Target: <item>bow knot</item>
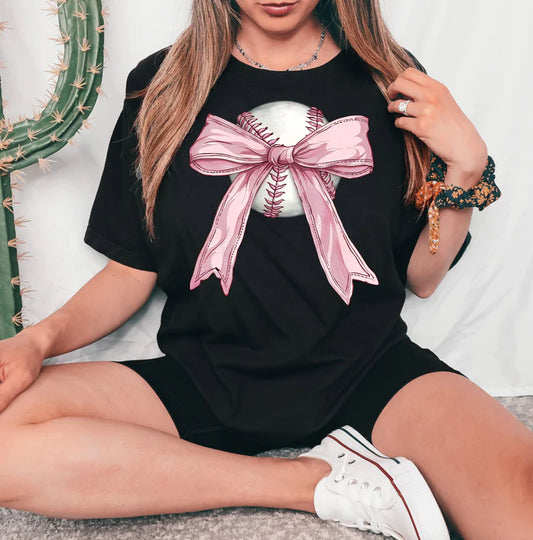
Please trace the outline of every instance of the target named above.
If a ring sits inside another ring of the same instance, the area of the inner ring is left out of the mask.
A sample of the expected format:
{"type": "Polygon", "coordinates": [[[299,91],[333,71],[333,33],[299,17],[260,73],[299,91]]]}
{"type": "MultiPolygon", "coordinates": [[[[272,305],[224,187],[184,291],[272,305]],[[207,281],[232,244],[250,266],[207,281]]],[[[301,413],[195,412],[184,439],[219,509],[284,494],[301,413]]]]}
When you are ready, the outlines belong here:
{"type": "Polygon", "coordinates": [[[195,288],[213,272],[220,280],[224,295],[229,293],[237,251],[242,239],[253,202],[259,188],[267,178],[273,166],[287,166],[298,192],[311,232],[320,262],[328,280],[347,305],[350,301],[354,279],[377,286],[378,280],[350,240],[341,222],[321,174],[328,173],[347,178],[357,178],[373,171],[373,158],[368,136],[368,117],[352,115],[340,118],[323,125],[305,136],[293,146],[268,143],[257,135],[221,117],[209,113],[204,127],[190,149],[190,166],[201,173],[211,175],[237,174],[220,203],[210,232],[198,256],[189,288],[195,288]]]}
{"type": "Polygon", "coordinates": [[[294,146],[287,146],[280,144],[275,144],[270,147],[268,154],[267,159],[269,163],[276,167],[287,165],[294,162],[293,154],[294,146]]]}

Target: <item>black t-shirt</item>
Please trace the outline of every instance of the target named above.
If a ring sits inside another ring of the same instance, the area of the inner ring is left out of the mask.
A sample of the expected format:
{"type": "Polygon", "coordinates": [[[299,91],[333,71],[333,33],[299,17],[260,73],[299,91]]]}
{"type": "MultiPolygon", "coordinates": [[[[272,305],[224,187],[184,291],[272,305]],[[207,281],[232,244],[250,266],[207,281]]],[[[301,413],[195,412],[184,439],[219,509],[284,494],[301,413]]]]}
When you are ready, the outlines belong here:
{"type": "MultiPolygon", "coordinates": [[[[327,63],[301,71],[271,71],[249,66],[232,55],[168,170],[159,191],[155,209],[156,242],[149,243],[143,220],[144,212],[139,181],[134,166],[136,137],[132,125],[142,98],[126,99],[110,142],[106,162],[85,235],[85,242],[110,258],[128,266],[157,272],[159,286],[168,294],[156,340],[163,354],[184,366],[220,421],[255,436],[303,436],[325,425],[343,403],[344,397],[386,349],[406,337],[406,326],[400,315],[404,302],[407,265],[427,216],[402,202],[405,175],[403,138],[366,66],[352,50],[343,50],[327,63]],[[354,269],[351,296],[341,279],[354,269]],[[194,270],[202,262],[201,281],[192,282],[194,270]],[[230,261],[234,267],[219,272],[221,264],[230,261]],[[246,191],[254,205],[246,212],[246,191]],[[203,251],[209,237],[209,252],[203,251]]],[[[168,49],[163,49],[142,60],[127,78],[127,93],[145,87],[156,72],[168,49]]],[[[470,240],[469,234],[454,263],[458,260],[470,240]]]]}

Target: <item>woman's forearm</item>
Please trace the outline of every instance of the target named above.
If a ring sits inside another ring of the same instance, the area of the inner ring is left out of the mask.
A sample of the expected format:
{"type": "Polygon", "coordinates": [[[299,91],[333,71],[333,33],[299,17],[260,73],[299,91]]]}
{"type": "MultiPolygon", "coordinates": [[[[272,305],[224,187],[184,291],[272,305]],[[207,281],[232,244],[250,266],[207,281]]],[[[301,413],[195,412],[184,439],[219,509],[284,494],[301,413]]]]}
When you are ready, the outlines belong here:
{"type": "Polygon", "coordinates": [[[443,208],[440,211],[440,238],[438,251],[433,255],[429,250],[429,227],[427,223],[419,237],[408,266],[407,275],[407,287],[419,297],[428,297],[433,293],[446,274],[466,238],[471,220],[472,208],[465,209],[443,208]]]}
{"type": "Polygon", "coordinates": [[[72,351],[94,342],[118,328],[136,312],[148,299],[156,281],[156,273],[132,269],[111,260],[107,266],[90,280],[67,302],[59,309],[35,325],[26,327],[17,335],[18,339],[31,339],[41,352],[44,359],[72,351]]]}
{"type": "MultiPolygon", "coordinates": [[[[429,250],[429,227],[427,223],[419,237],[408,266],[407,275],[407,287],[419,297],[428,297],[433,293],[446,274],[466,238],[470,226],[473,208],[459,209],[447,207],[440,208],[439,247],[436,253],[432,254],[429,250]]],[[[462,187],[466,190],[471,188],[480,180],[482,172],[479,167],[471,171],[461,172],[451,169],[446,172],[446,183],[462,187]]]]}
{"type": "MultiPolygon", "coordinates": [[[[419,70],[409,67],[397,77],[386,90],[390,100],[388,107],[389,112],[399,115],[394,120],[396,127],[408,131],[420,139],[434,154],[442,159],[446,165],[446,174],[445,183],[461,187],[467,191],[480,181],[484,170],[487,165],[487,146],[473,124],[460,108],[446,86],[419,70]]],[[[435,255],[429,252],[428,225],[422,232],[413,252],[407,271],[407,287],[419,296],[426,297],[433,293],[446,274],[467,235],[473,209],[456,209],[447,207],[440,209],[439,246],[435,255]]]]}

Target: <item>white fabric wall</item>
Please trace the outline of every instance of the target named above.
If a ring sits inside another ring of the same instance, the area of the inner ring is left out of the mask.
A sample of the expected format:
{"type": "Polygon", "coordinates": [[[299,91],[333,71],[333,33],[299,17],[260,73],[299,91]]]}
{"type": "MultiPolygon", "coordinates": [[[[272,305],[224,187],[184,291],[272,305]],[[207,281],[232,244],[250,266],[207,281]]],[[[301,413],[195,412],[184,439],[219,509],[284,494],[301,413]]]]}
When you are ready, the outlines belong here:
{"type": "MultiPolygon", "coordinates": [[[[486,141],[497,164],[497,181],[503,192],[502,199],[482,212],[475,211],[471,227],[473,240],[462,260],[447,276],[431,299],[420,299],[409,294],[404,313],[411,337],[466,374],[494,395],[533,394],[532,330],[533,316],[533,256],[531,251],[529,209],[532,191],[530,169],[533,117],[530,104],[533,82],[528,64],[533,48],[529,25],[533,17],[533,4],[524,0],[510,0],[503,6],[494,0],[433,0],[427,3],[413,0],[385,0],[383,4],[387,21],[398,40],[419,58],[431,75],[445,83],[486,141]]],[[[107,97],[100,97],[90,120],[94,126],[75,137],[76,147],[68,146],[53,156],[53,172],[43,175],[36,165],[28,168],[23,190],[15,192],[15,214],[32,220],[16,232],[31,257],[20,262],[22,282],[34,290],[24,297],[24,317],[33,325],[60,307],[107,262],[105,258],[83,243],[85,227],[104,162],[109,137],[122,104],[126,75],[141,58],[172,42],[188,23],[191,0],[159,0],[153,3],[139,0],[112,0],[106,36],[107,58],[103,86],[107,97]]],[[[1,72],[7,118],[14,119],[21,113],[32,114],[37,99],[44,98],[48,82],[47,66],[53,62],[59,49],[49,38],[56,34],[56,20],[40,10],[46,6],[46,0],[0,1],[0,21],[8,20],[13,29],[0,38],[0,63],[8,67],[1,72]]],[[[157,289],[144,307],[121,328],[90,346],[46,361],[46,363],[147,358],[160,355],[155,339],[165,295],[157,289]]]]}

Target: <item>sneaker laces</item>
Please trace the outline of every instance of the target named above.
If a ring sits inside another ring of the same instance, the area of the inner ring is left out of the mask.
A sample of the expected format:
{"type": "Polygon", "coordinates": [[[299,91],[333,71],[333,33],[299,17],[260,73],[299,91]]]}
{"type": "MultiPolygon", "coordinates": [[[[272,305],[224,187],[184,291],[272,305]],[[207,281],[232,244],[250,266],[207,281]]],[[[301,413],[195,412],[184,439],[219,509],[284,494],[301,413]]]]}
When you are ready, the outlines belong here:
{"type": "Polygon", "coordinates": [[[364,530],[369,530],[377,534],[385,532],[385,525],[380,515],[380,510],[383,505],[382,496],[382,489],[379,485],[372,487],[368,481],[361,482],[353,475],[348,472],[349,466],[355,463],[356,459],[343,452],[336,457],[342,460],[342,465],[340,470],[333,480],[336,482],[342,482],[346,483],[350,499],[359,505],[364,512],[365,516],[362,520],[362,523],[358,521],[358,526],[364,530]]]}

